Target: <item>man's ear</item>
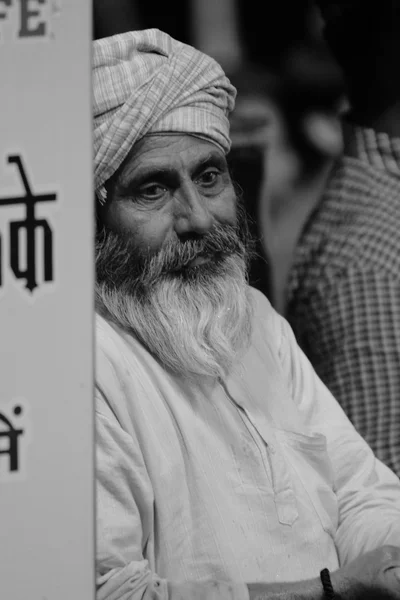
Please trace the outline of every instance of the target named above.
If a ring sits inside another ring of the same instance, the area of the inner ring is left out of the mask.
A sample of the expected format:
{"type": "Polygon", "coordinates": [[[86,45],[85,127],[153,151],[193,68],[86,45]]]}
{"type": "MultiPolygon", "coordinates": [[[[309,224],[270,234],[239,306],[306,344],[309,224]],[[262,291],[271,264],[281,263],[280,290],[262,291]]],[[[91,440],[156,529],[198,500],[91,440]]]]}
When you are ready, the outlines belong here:
{"type": "Polygon", "coordinates": [[[94,208],[95,230],[95,234],[98,235],[98,234],[104,227],[104,225],[101,217],[101,213],[102,207],[96,194],[94,194],[94,208]]]}

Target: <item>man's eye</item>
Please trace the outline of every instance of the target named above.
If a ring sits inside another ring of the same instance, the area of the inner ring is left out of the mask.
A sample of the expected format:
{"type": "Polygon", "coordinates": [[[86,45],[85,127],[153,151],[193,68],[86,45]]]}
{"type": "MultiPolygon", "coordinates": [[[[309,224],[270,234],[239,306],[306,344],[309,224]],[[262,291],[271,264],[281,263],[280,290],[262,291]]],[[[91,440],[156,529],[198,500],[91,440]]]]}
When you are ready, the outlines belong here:
{"type": "Polygon", "coordinates": [[[203,186],[206,187],[211,187],[215,185],[217,183],[219,179],[220,173],[218,170],[214,169],[206,171],[200,175],[197,179],[198,183],[203,186]]]}
{"type": "Polygon", "coordinates": [[[167,191],[166,187],[159,184],[151,184],[144,186],[140,187],[137,191],[137,196],[146,200],[156,200],[162,198],[167,191]]]}

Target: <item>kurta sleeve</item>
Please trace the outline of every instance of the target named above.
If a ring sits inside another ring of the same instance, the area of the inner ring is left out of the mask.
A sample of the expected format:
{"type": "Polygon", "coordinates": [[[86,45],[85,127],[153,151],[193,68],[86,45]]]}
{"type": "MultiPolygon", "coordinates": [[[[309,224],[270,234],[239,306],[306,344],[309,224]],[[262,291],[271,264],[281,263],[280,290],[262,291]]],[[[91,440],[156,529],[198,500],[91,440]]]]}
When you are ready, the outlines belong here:
{"type": "Polygon", "coordinates": [[[205,582],[174,582],[161,577],[151,570],[148,561],[145,557],[153,513],[155,509],[151,483],[145,465],[138,442],[121,426],[102,393],[98,390],[96,394],[96,464],[97,484],[96,497],[97,501],[96,522],[97,526],[96,573],[97,600],[189,600],[248,600],[248,590],[245,584],[215,581],[205,582]]]}
{"type": "Polygon", "coordinates": [[[142,515],[138,501],[138,494],[151,505],[151,489],[134,444],[129,435],[108,416],[96,413],[96,437],[97,443],[96,458],[97,488],[96,492],[97,502],[96,524],[97,528],[97,562],[96,567],[98,600],[166,600],[168,596],[167,583],[150,571],[148,562],[144,559],[142,549],[146,542],[146,533],[141,520],[145,518],[146,507],[142,505],[142,515]],[[148,491],[148,499],[144,497],[148,491]]]}
{"type": "Polygon", "coordinates": [[[331,393],[318,377],[309,361],[297,344],[291,328],[284,319],[278,317],[281,321],[281,343],[280,352],[285,375],[291,383],[293,398],[305,421],[312,430],[319,432],[326,436],[329,456],[332,464],[339,509],[339,523],[335,538],[341,566],[360,555],[385,544],[400,546],[400,480],[390,469],[376,458],[368,445],[357,432],[331,393]]]}

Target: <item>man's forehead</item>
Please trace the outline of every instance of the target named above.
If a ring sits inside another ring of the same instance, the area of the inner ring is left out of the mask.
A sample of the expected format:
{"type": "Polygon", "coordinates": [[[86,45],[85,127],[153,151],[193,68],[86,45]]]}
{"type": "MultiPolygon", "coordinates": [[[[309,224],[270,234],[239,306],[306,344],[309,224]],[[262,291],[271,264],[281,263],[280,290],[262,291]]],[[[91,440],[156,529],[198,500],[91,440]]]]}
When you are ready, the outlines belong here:
{"type": "Polygon", "coordinates": [[[143,169],[170,169],[195,168],[200,165],[214,159],[221,162],[226,163],[225,153],[217,145],[209,141],[187,134],[171,134],[148,134],[133,146],[122,166],[121,173],[122,179],[132,176],[134,173],[143,169]]]}

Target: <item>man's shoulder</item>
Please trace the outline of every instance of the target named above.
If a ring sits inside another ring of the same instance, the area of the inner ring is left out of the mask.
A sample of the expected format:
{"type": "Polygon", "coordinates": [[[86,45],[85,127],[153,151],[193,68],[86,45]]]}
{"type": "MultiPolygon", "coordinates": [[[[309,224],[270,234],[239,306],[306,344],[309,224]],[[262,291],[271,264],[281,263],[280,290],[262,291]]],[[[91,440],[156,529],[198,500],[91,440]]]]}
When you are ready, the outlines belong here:
{"type": "Polygon", "coordinates": [[[97,313],[95,315],[95,349],[96,381],[100,382],[113,377],[120,379],[126,370],[125,365],[129,364],[133,366],[139,371],[139,363],[140,345],[138,341],[107,319],[97,313]]]}
{"type": "Polygon", "coordinates": [[[253,315],[254,318],[272,318],[275,312],[269,300],[261,291],[256,288],[249,286],[249,293],[252,305],[253,315]]]}
{"type": "Polygon", "coordinates": [[[95,334],[96,352],[111,357],[116,352],[121,340],[121,335],[115,327],[108,320],[98,313],[96,311],[95,316],[95,334]]]}
{"type": "Polygon", "coordinates": [[[95,312],[95,376],[96,384],[98,385],[105,381],[118,378],[118,365],[122,362],[120,358],[122,354],[121,347],[121,341],[120,337],[115,329],[107,319],[95,312]]]}
{"type": "Polygon", "coordinates": [[[129,421],[127,410],[131,410],[134,404],[140,405],[152,390],[154,377],[160,377],[160,370],[155,361],[140,343],[135,338],[101,315],[95,314],[95,369],[96,411],[104,415],[109,415],[110,411],[117,416],[118,420],[125,423],[129,421]]]}
{"type": "Polygon", "coordinates": [[[262,292],[255,288],[250,287],[250,294],[252,303],[253,317],[252,316],[253,324],[253,343],[257,343],[261,340],[271,346],[280,345],[282,336],[284,318],[275,310],[270,301],[262,292]]]}

